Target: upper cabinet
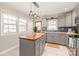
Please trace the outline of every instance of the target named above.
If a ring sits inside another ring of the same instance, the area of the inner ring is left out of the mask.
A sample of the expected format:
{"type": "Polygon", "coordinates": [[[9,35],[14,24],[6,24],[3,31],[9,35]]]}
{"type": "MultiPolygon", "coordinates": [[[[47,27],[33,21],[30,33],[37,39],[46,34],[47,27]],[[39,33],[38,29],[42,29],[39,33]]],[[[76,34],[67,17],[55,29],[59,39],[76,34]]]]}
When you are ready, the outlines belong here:
{"type": "Polygon", "coordinates": [[[75,17],[79,15],[79,6],[76,6],[73,10],[63,15],[58,18],[58,26],[61,27],[65,26],[68,27],[72,26],[76,26],[75,21],[75,17]]]}
{"type": "Polygon", "coordinates": [[[72,26],[76,26],[75,21],[75,17],[76,17],[78,12],[76,7],[72,12],[72,26]]]}
{"type": "Polygon", "coordinates": [[[77,15],[79,15],[79,4],[77,7],[77,15]]]}
{"type": "Polygon", "coordinates": [[[72,22],[71,13],[67,13],[66,16],[66,26],[71,26],[72,23],[70,22],[72,22]]]}
{"type": "Polygon", "coordinates": [[[63,15],[64,16],[60,16],[58,19],[58,27],[64,27],[65,25],[65,16],[63,15]]]}

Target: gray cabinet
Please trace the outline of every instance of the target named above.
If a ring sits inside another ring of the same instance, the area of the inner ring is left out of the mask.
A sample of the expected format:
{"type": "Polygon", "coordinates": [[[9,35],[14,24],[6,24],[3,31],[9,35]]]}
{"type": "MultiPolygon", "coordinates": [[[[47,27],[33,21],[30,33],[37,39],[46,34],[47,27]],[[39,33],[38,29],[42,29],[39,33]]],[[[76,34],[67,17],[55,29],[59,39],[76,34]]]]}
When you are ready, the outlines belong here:
{"type": "Polygon", "coordinates": [[[44,50],[45,44],[45,35],[42,36],[38,39],[34,41],[25,39],[20,39],[20,56],[41,56],[44,50]]]}
{"type": "Polygon", "coordinates": [[[72,26],[76,26],[75,21],[75,17],[77,16],[77,12],[76,7],[72,12],[72,26]]]}
{"type": "Polygon", "coordinates": [[[56,33],[47,33],[47,42],[54,43],[59,43],[59,35],[56,33]]]}
{"type": "Polygon", "coordinates": [[[44,35],[39,39],[40,41],[40,55],[42,55],[45,47],[45,42],[46,36],[44,35]]]}
{"type": "Polygon", "coordinates": [[[40,56],[40,40],[37,40],[35,43],[35,54],[36,56],[40,56]]]}
{"type": "Polygon", "coordinates": [[[67,37],[65,33],[61,34],[59,34],[59,44],[66,45],[67,41],[67,37]]]}
{"type": "Polygon", "coordinates": [[[72,23],[71,13],[67,13],[66,16],[66,26],[71,26],[72,25],[71,21],[72,23]]]}
{"type": "Polygon", "coordinates": [[[77,56],[79,56],[79,38],[77,38],[77,56]]]}
{"type": "Polygon", "coordinates": [[[59,33],[55,32],[51,32],[53,33],[47,33],[47,42],[60,44],[65,45],[66,45],[66,41],[68,40],[66,40],[67,38],[67,37],[65,33],[61,33],[57,32],[59,33]]]}
{"type": "Polygon", "coordinates": [[[49,33],[47,33],[47,42],[53,42],[54,40],[53,41],[54,37],[53,36],[53,40],[52,38],[53,34],[49,33]]]}
{"type": "Polygon", "coordinates": [[[35,55],[37,56],[41,56],[44,50],[45,45],[45,41],[44,36],[42,37],[37,40],[36,40],[35,45],[36,49],[35,47],[35,55]]]}
{"type": "Polygon", "coordinates": [[[63,16],[59,16],[58,19],[58,27],[62,27],[66,26],[66,19],[65,15],[61,15],[63,16]]]}
{"type": "Polygon", "coordinates": [[[34,56],[35,54],[35,53],[34,50],[35,52],[34,47],[34,41],[24,40],[25,39],[20,39],[20,56],[34,56]]]}

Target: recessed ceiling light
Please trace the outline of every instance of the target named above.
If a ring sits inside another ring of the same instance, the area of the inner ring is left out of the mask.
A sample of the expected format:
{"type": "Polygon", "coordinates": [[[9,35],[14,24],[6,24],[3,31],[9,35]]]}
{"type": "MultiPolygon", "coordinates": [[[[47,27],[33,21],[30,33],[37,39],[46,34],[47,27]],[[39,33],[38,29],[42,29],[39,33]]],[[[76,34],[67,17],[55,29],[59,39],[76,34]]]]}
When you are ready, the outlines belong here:
{"type": "Polygon", "coordinates": [[[64,10],[67,10],[69,8],[64,8],[64,10]]]}

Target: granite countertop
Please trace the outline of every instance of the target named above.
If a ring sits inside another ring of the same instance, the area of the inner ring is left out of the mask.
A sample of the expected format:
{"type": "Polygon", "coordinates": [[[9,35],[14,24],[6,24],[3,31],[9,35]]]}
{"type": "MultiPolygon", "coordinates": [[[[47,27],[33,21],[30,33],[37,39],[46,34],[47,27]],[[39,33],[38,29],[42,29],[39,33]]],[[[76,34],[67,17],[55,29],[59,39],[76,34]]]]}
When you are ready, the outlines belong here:
{"type": "Polygon", "coordinates": [[[73,36],[71,35],[75,36],[73,35],[79,35],[79,34],[78,34],[74,32],[67,32],[68,35],[73,36]]]}
{"type": "Polygon", "coordinates": [[[34,41],[38,39],[44,35],[46,33],[35,33],[26,35],[20,37],[20,39],[30,40],[34,41]]]}
{"type": "Polygon", "coordinates": [[[68,32],[45,32],[48,33],[52,33],[55,34],[53,33],[62,34],[66,34],[68,32]]]}

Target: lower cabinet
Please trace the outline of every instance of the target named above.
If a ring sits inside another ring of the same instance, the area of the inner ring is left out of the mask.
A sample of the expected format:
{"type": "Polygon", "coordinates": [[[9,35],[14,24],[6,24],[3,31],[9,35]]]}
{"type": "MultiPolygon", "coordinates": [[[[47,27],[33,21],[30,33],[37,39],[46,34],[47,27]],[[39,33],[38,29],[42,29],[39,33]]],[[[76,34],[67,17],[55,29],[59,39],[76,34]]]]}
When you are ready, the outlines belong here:
{"type": "Polygon", "coordinates": [[[43,54],[45,46],[45,40],[46,36],[44,34],[42,37],[38,39],[35,43],[36,49],[35,47],[35,52],[36,56],[41,56],[43,54]]]}
{"type": "Polygon", "coordinates": [[[68,43],[68,35],[65,34],[67,33],[61,33],[63,34],[59,34],[59,44],[63,45],[67,45],[68,43]]]}
{"type": "Polygon", "coordinates": [[[57,42],[56,39],[58,38],[55,38],[56,34],[51,33],[47,33],[47,42],[56,43],[57,42]]]}
{"type": "Polygon", "coordinates": [[[36,56],[40,56],[40,40],[37,40],[35,43],[35,54],[36,56]]]}
{"type": "Polygon", "coordinates": [[[41,56],[44,50],[45,44],[45,36],[44,35],[38,39],[34,41],[22,39],[20,39],[20,56],[41,56]]]}
{"type": "Polygon", "coordinates": [[[24,40],[26,39],[20,39],[20,56],[34,56],[35,54],[35,50],[34,41],[24,40]]]}
{"type": "Polygon", "coordinates": [[[77,51],[76,52],[78,57],[79,55],[79,39],[78,37],[77,44],[77,51]]]}
{"type": "Polygon", "coordinates": [[[53,32],[51,33],[47,33],[47,42],[60,44],[65,45],[67,44],[67,38],[68,40],[66,33],[53,32]]]}

